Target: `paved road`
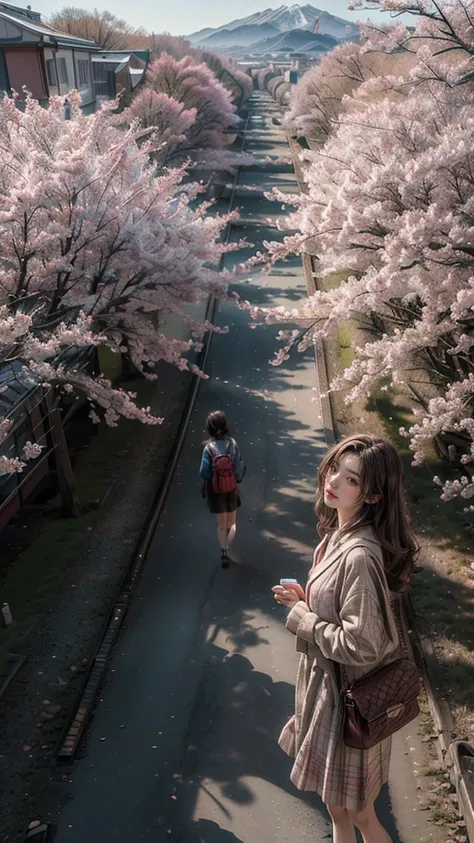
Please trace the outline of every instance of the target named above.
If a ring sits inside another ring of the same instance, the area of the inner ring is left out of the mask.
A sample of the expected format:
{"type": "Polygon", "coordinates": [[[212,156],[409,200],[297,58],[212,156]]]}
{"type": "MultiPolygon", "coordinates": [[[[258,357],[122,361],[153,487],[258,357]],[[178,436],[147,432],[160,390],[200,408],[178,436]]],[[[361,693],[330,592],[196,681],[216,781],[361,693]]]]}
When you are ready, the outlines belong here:
{"type": "MultiPolygon", "coordinates": [[[[331,837],[325,811],[315,794],[299,794],[289,782],[289,761],[278,748],[275,739],[292,710],[296,661],[293,637],[284,630],[284,611],[273,602],[270,587],[283,575],[305,579],[316,537],[312,511],[317,463],[325,448],[318,404],[310,403],[315,380],[314,360],[309,352],[276,369],[267,365],[275,347],[274,328],[249,330],[246,316],[227,305],[219,310],[218,324],[231,326],[231,333],[213,338],[208,367],[211,378],[202,385],[173,485],[91,726],[85,751],[65,784],[52,783],[48,806],[57,825],[56,843],[151,843],[268,843],[272,841],[323,841],[331,837]],[[227,412],[249,468],[243,486],[234,564],[227,570],[220,569],[213,521],[199,496],[198,466],[206,414],[217,407],[227,412]]],[[[406,735],[396,742],[392,796],[405,843],[431,839],[423,814],[414,811],[415,783],[410,755],[413,739],[406,735]]],[[[243,296],[271,304],[293,304],[306,294],[300,261],[294,259],[263,278],[254,278],[238,287],[243,296]]],[[[254,244],[278,236],[266,221],[280,210],[259,196],[238,191],[243,221],[232,233],[234,240],[246,235],[254,244]]],[[[271,103],[256,96],[248,149],[271,154],[288,151],[283,135],[271,120],[271,103]]],[[[284,166],[277,174],[242,172],[240,184],[278,184],[283,190],[296,191],[294,176],[284,166]]],[[[380,806],[395,843],[400,843],[385,792],[380,806]]]]}

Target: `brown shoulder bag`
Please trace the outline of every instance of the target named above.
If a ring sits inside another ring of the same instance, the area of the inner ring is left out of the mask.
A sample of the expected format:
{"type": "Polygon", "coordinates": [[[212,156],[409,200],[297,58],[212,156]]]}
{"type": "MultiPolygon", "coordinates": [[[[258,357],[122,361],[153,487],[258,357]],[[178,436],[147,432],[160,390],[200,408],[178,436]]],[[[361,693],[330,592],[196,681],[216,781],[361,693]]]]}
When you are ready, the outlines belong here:
{"type": "Polygon", "coordinates": [[[420,692],[420,682],[418,669],[409,656],[405,641],[401,622],[396,611],[393,612],[404,657],[396,660],[364,676],[348,685],[346,672],[343,665],[339,665],[342,678],[342,690],[345,706],[343,741],[349,747],[360,749],[369,749],[391,735],[416,718],[419,713],[418,697],[420,692]]]}

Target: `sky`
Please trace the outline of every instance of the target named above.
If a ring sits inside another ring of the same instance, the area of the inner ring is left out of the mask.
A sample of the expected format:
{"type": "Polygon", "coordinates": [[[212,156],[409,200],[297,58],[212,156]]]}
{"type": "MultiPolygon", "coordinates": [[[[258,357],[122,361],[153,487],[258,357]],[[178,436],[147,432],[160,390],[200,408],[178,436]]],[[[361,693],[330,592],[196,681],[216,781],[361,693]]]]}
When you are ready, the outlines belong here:
{"type": "MultiPolygon", "coordinates": [[[[124,19],[133,26],[142,27],[151,32],[169,32],[174,35],[187,35],[206,27],[218,27],[235,19],[244,17],[267,8],[277,8],[284,3],[279,0],[137,0],[131,4],[130,0],[38,0],[29,0],[33,9],[40,12],[44,18],[66,6],[76,6],[81,8],[107,10],[124,19]]],[[[308,2],[316,8],[325,10],[346,20],[353,21],[367,18],[368,12],[349,12],[347,8],[347,0],[300,0],[299,5],[304,5],[308,2]]],[[[378,22],[387,19],[389,15],[371,11],[370,17],[378,22]]],[[[27,5],[23,0],[15,0],[20,5],[27,5]]],[[[286,0],[286,5],[292,5],[291,0],[286,0]]]]}

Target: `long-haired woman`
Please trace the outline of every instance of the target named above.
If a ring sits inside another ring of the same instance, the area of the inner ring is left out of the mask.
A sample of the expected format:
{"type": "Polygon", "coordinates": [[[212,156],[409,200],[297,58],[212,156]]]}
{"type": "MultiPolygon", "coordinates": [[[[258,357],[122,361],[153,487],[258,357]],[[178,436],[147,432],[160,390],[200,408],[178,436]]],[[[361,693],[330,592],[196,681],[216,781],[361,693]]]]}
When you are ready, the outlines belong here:
{"type": "Polygon", "coordinates": [[[356,843],[355,827],[359,829],[364,843],[391,843],[391,839],[375,814],[374,801],[388,777],[392,738],[386,738],[370,749],[349,748],[343,741],[344,698],[340,691],[344,675],[348,684],[396,658],[399,641],[391,600],[407,588],[418,548],[409,524],[403,486],[403,465],[396,449],[382,440],[364,434],[346,438],[329,451],[319,467],[316,511],[319,519],[318,529],[322,540],[316,549],[305,592],[300,587],[274,586],[275,599],[290,610],[285,626],[296,636],[298,651],[302,654],[297,681],[295,714],[286,725],[280,737],[280,747],[295,759],[290,778],[298,789],[319,792],[333,822],[333,843],[356,843]]]}
{"type": "Polygon", "coordinates": [[[221,551],[221,561],[222,567],[228,567],[229,561],[229,549],[236,535],[236,519],[237,509],[242,504],[237,486],[242,481],[245,471],[245,465],[241,457],[237,442],[232,438],[225,414],[219,410],[210,413],[206,421],[206,429],[209,437],[202,453],[200,472],[200,476],[204,482],[204,492],[210,512],[216,515],[217,525],[217,537],[221,551]],[[216,491],[219,484],[216,476],[219,471],[223,473],[227,471],[227,487],[233,487],[230,491],[216,491]]]}

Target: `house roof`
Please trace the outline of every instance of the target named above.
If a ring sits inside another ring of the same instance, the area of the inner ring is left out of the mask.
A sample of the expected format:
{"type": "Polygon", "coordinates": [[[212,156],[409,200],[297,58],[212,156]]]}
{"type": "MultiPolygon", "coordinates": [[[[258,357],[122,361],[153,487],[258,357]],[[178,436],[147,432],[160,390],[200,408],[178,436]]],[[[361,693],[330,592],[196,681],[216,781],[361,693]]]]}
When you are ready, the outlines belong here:
{"type": "Polygon", "coordinates": [[[115,71],[116,74],[128,66],[132,87],[135,88],[143,76],[147,66],[139,68],[130,67],[131,54],[137,55],[135,51],[125,52],[102,51],[95,54],[92,58],[93,63],[107,64],[112,65],[110,69],[115,71]]]}
{"type": "Polygon", "coordinates": [[[42,37],[43,41],[47,44],[68,46],[91,50],[98,50],[101,48],[94,41],[74,36],[67,33],[62,33],[55,30],[47,25],[42,23],[38,23],[8,14],[3,11],[3,4],[0,3],[0,18],[5,20],[34,35],[42,37]]]}
{"type": "Polygon", "coordinates": [[[97,53],[94,59],[100,62],[107,62],[120,63],[125,60],[128,61],[130,57],[132,51],[102,51],[97,53]]]}
{"type": "Polygon", "coordinates": [[[130,75],[133,88],[137,87],[136,86],[141,80],[145,71],[144,69],[140,68],[130,68],[130,75]]]}
{"type": "Polygon", "coordinates": [[[132,55],[143,63],[143,69],[145,69],[148,62],[149,55],[148,51],[138,51],[134,50],[122,51],[106,51],[102,50],[94,55],[93,60],[102,63],[108,63],[121,64],[130,62],[132,55]]]}
{"type": "Polygon", "coordinates": [[[0,412],[4,415],[8,415],[12,416],[12,410],[26,394],[31,392],[36,386],[33,380],[22,378],[22,366],[17,360],[10,363],[3,363],[0,368],[0,385],[1,389],[0,398],[0,412]]]}
{"type": "Polygon", "coordinates": [[[31,7],[27,8],[21,7],[4,2],[0,2],[0,7],[15,16],[41,22],[41,13],[31,10],[31,7]]]}

